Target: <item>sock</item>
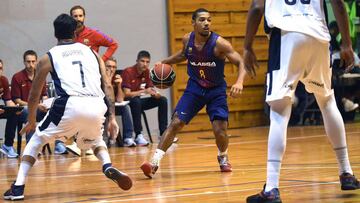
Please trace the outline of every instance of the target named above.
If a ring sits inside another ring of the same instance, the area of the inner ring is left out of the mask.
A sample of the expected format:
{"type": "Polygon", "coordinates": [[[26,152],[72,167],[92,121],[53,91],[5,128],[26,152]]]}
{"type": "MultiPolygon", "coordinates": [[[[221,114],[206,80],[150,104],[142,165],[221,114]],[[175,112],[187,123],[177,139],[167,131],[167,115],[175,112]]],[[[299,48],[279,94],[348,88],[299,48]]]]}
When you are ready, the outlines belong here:
{"type": "Polygon", "coordinates": [[[109,154],[107,150],[101,149],[103,150],[99,150],[96,155],[96,156],[102,163],[102,165],[109,164],[111,164],[111,160],[109,154]]]}
{"type": "Polygon", "coordinates": [[[265,189],[265,192],[267,192],[274,188],[279,188],[279,180],[281,165],[281,161],[277,160],[268,160],[267,163],[267,181],[265,189]]]}
{"type": "Polygon", "coordinates": [[[347,147],[344,147],[340,148],[334,149],[338,163],[339,167],[339,175],[341,175],[343,173],[349,173],[353,175],[353,173],[348,156],[347,147]]]}
{"type": "Polygon", "coordinates": [[[104,173],[106,169],[112,166],[112,163],[107,163],[103,165],[102,168],[102,169],[104,173]]]}
{"type": "Polygon", "coordinates": [[[228,151],[226,148],[226,151],[222,152],[221,153],[218,149],[218,156],[226,156],[228,151]]]}
{"type": "Polygon", "coordinates": [[[279,180],[281,165],[281,163],[286,146],[287,131],[287,127],[291,112],[291,100],[287,98],[283,98],[285,99],[275,101],[271,103],[270,116],[270,121],[271,119],[270,125],[268,141],[268,147],[267,170],[267,178],[266,183],[265,192],[267,192],[274,188],[279,188],[279,180]]]}
{"type": "Polygon", "coordinates": [[[29,171],[31,168],[32,167],[30,163],[26,161],[22,161],[20,165],[17,177],[15,184],[16,186],[20,186],[25,184],[25,181],[29,171]]]}
{"type": "Polygon", "coordinates": [[[337,107],[334,95],[327,97],[323,97],[316,94],[316,99],[322,114],[323,119],[326,132],[327,136],[331,143],[336,155],[337,160],[339,167],[339,173],[347,172],[351,174],[353,173],[351,167],[348,156],[346,139],[344,123],[341,115],[337,107]]]}
{"type": "Polygon", "coordinates": [[[160,149],[156,149],[156,150],[152,158],[151,162],[153,165],[157,165],[158,166],[160,162],[160,161],[163,157],[165,154],[165,152],[160,149]]]}

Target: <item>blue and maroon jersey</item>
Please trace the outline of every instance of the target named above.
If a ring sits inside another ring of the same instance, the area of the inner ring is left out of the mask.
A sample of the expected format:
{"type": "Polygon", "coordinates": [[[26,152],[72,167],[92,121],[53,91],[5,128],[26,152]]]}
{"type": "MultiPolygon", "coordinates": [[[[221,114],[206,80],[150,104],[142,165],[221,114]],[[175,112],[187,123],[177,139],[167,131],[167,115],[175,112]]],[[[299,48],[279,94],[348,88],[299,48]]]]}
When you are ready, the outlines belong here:
{"type": "Polygon", "coordinates": [[[225,60],[218,58],[214,55],[214,49],[219,35],[213,32],[211,34],[207,41],[201,50],[197,50],[195,46],[195,32],[191,32],[189,40],[185,52],[185,56],[188,61],[187,68],[187,72],[190,78],[195,81],[204,88],[210,88],[226,84],[224,77],[224,68],[225,60]]]}

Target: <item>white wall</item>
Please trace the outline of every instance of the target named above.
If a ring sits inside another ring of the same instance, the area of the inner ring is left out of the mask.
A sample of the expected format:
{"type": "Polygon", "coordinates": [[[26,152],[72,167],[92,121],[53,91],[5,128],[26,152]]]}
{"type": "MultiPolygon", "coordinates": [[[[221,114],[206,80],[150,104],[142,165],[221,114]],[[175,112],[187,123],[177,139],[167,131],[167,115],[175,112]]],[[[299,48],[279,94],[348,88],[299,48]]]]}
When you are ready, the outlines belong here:
{"type": "MultiPolygon", "coordinates": [[[[76,1],[34,0],[1,0],[0,13],[0,57],[4,62],[5,69],[4,74],[11,80],[12,75],[24,67],[22,61],[22,54],[29,49],[34,49],[40,55],[44,54],[57,43],[53,33],[52,21],[61,13],[69,13],[70,8],[75,5],[82,5],[86,11],[85,25],[93,28],[97,28],[117,40],[119,44],[119,48],[114,55],[118,61],[119,68],[122,69],[135,63],[137,52],[143,49],[148,50],[152,56],[152,64],[168,55],[166,0],[88,0],[76,1]]],[[[156,111],[152,110],[147,113],[152,131],[158,133],[157,116],[156,111]]],[[[170,90],[162,91],[169,99],[169,109],[170,107],[170,90]]],[[[104,49],[100,49],[100,53],[103,53],[104,49]]],[[[0,129],[5,129],[1,125],[0,129]]]]}

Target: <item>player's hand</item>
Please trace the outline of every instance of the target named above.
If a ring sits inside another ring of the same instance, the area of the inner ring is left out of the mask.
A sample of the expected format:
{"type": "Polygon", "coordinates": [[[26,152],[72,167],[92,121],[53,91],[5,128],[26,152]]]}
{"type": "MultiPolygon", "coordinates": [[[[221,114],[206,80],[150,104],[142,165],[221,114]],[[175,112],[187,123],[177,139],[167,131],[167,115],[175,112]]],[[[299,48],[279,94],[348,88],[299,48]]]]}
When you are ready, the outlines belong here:
{"type": "Polygon", "coordinates": [[[232,86],[230,90],[230,96],[234,98],[235,98],[239,97],[242,92],[243,88],[243,84],[241,83],[236,83],[233,85],[232,86]]]}
{"type": "Polygon", "coordinates": [[[160,61],[156,61],[158,62],[155,62],[154,66],[161,65],[163,63],[160,61]]]}
{"type": "Polygon", "coordinates": [[[254,49],[244,49],[244,55],[243,53],[244,59],[244,66],[247,73],[251,78],[255,77],[256,75],[255,67],[259,68],[259,65],[258,65],[256,56],[253,50],[254,49]]]}
{"type": "Polygon", "coordinates": [[[349,72],[354,66],[354,53],[352,48],[350,44],[349,46],[341,46],[341,49],[340,56],[344,64],[340,64],[344,67],[345,67],[345,72],[349,72]]]}
{"type": "Polygon", "coordinates": [[[109,132],[107,134],[111,137],[109,138],[115,140],[118,135],[119,129],[119,127],[116,121],[115,116],[114,116],[110,118],[109,117],[109,122],[107,131],[109,132]]]}
{"type": "Polygon", "coordinates": [[[4,109],[0,109],[0,114],[2,114],[6,111],[4,109]]]}
{"type": "Polygon", "coordinates": [[[36,127],[36,120],[32,121],[29,120],[26,124],[21,130],[19,133],[21,135],[28,134],[35,131],[36,127]]]}

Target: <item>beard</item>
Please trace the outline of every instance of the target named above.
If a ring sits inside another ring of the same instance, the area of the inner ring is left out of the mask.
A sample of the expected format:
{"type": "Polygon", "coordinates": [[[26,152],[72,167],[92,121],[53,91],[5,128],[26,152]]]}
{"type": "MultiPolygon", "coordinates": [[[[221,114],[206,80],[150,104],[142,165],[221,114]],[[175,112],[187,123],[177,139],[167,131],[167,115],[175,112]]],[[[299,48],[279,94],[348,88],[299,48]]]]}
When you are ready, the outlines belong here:
{"type": "Polygon", "coordinates": [[[77,22],[77,28],[81,28],[84,24],[84,22],[78,21],[77,22]]]}

